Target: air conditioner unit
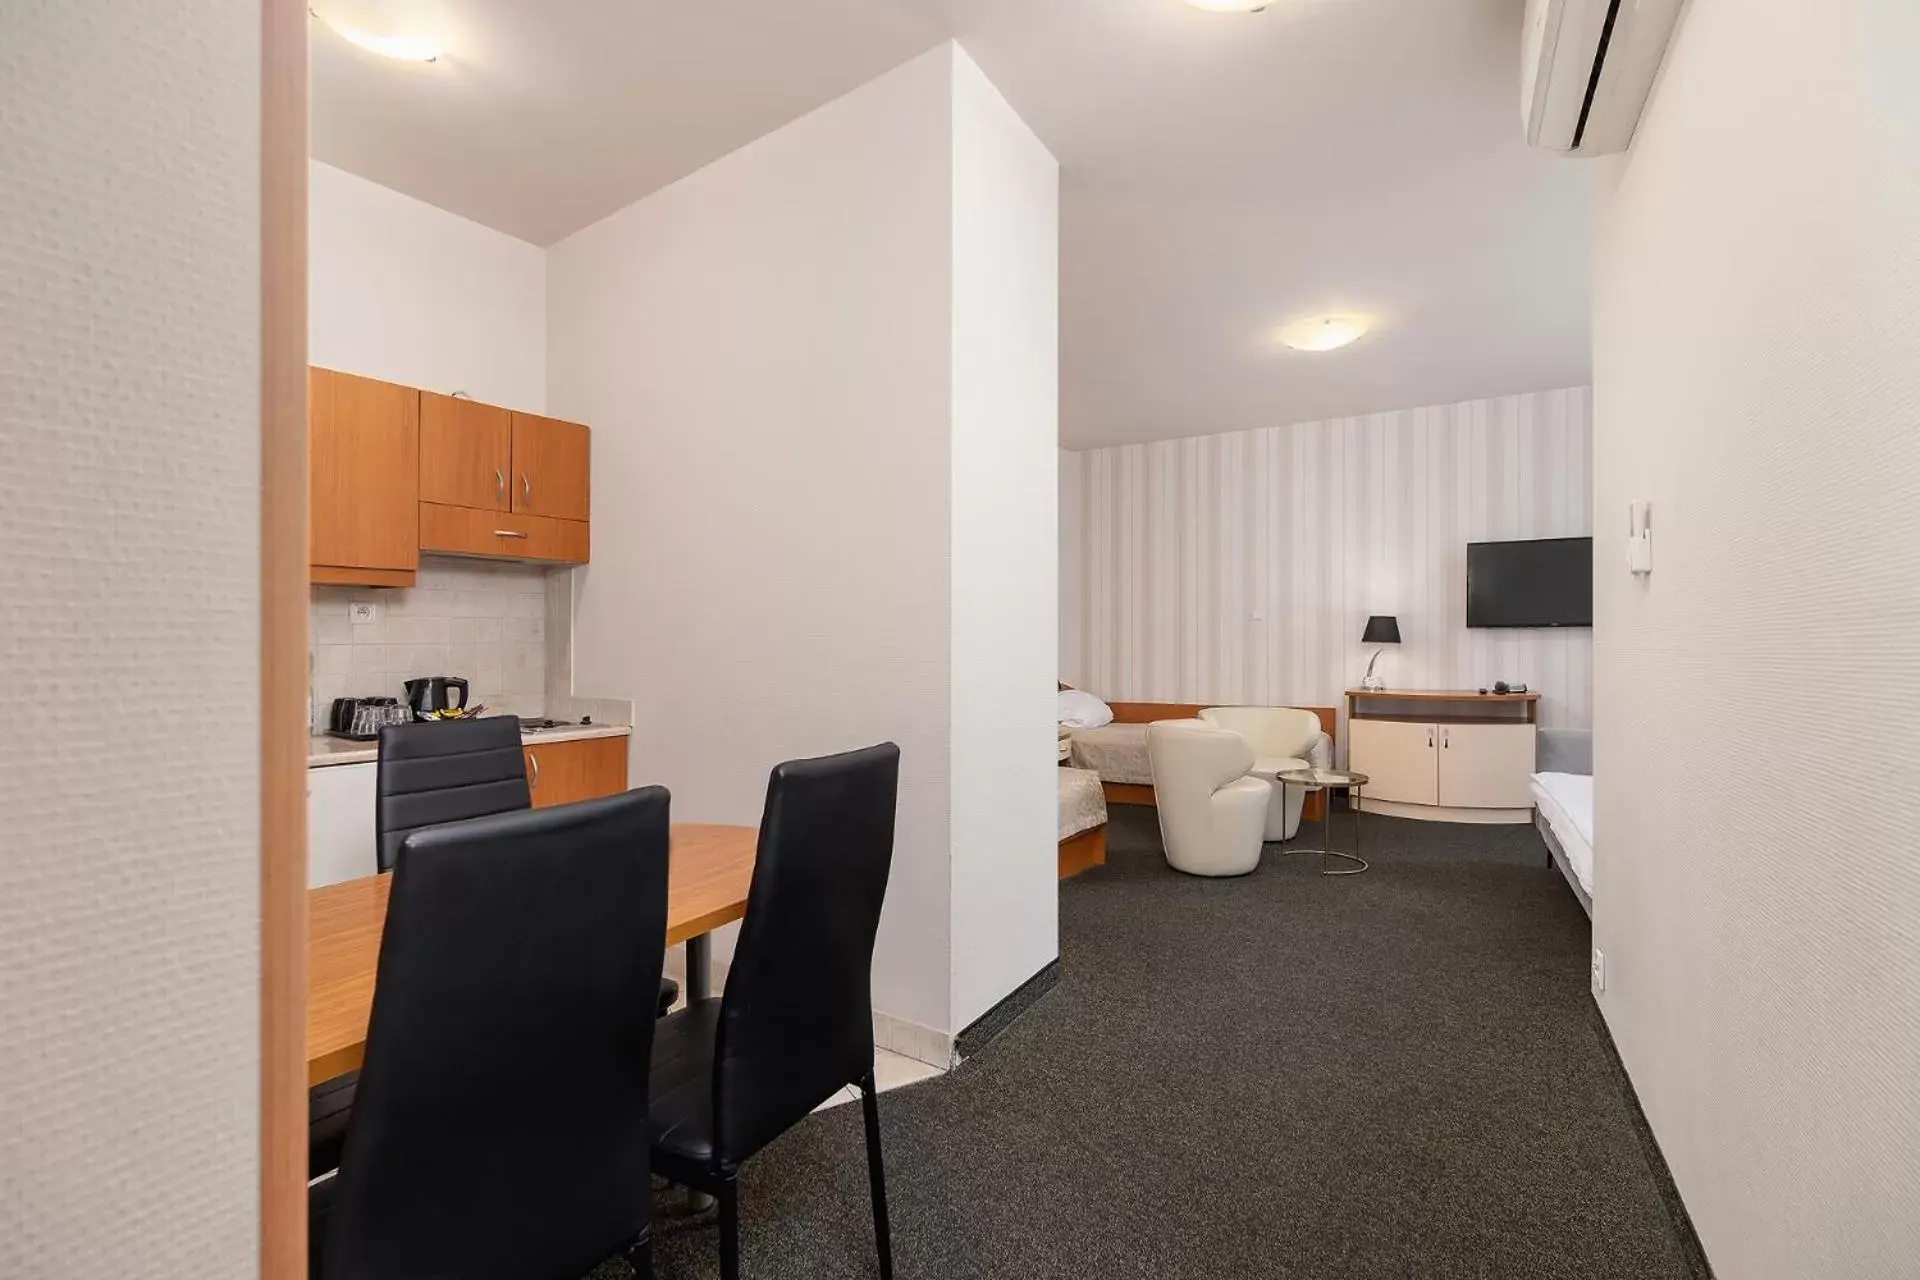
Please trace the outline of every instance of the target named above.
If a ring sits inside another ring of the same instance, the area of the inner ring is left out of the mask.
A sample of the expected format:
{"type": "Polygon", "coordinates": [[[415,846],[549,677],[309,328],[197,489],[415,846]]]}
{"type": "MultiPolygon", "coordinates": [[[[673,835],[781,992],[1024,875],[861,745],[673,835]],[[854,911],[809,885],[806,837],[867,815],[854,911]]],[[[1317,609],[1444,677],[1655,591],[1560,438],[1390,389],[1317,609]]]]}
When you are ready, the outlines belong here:
{"type": "Polygon", "coordinates": [[[1597,155],[1623,151],[1628,148],[1684,0],[1528,0],[1523,27],[1522,110],[1529,144],[1573,155],[1597,155]]]}

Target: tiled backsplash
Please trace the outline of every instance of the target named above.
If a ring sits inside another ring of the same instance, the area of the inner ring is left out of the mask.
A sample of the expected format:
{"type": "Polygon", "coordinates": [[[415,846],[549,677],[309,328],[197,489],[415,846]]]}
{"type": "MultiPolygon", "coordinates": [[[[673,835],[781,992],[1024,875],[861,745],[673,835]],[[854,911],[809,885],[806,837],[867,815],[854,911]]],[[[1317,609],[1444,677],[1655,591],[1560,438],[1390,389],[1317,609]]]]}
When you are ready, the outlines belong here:
{"type": "Polygon", "coordinates": [[[334,697],[404,694],[403,681],[420,675],[465,676],[471,683],[469,703],[485,703],[490,710],[525,715],[546,714],[547,578],[551,571],[537,566],[423,558],[415,588],[375,589],[323,586],[312,588],[310,629],[316,729],[320,728],[334,697]],[[349,622],[349,605],[357,600],[377,604],[380,617],[371,624],[349,622]]]}

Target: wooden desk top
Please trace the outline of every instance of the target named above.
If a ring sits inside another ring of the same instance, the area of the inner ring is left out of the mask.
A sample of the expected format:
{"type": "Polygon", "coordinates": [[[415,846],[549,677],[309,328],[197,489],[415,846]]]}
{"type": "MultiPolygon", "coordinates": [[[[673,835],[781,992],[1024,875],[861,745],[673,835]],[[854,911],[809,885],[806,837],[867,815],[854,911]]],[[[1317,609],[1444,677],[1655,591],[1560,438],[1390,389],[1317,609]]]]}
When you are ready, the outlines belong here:
{"type": "Polygon", "coordinates": [[[1541,695],[1535,692],[1498,694],[1494,693],[1483,694],[1476,690],[1379,690],[1349,689],[1345,693],[1349,700],[1363,698],[1409,701],[1484,702],[1537,702],[1541,695]]]}
{"type": "MultiPolygon", "coordinates": [[[[358,1068],[362,1060],[381,938],[392,878],[382,873],[308,891],[307,1061],[310,1086],[358,1068]]],[[[755,827],[675,823],[671,829],[667,945],[683,942],[744,916],[758,833],[755,827]]]]}

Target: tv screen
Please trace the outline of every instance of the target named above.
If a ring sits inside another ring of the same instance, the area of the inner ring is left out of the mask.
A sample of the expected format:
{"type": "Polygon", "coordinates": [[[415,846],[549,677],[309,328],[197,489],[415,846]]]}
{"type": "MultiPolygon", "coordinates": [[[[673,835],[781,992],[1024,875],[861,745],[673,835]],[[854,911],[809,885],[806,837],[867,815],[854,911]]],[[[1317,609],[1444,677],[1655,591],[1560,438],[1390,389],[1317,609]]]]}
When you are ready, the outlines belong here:
{"type": "Polygon", "coordinates": [[[1467,627],[1474,628],[1592,627],[1592,538],[1585,537],[1469,544],[1467,551],[1467,627]]]}

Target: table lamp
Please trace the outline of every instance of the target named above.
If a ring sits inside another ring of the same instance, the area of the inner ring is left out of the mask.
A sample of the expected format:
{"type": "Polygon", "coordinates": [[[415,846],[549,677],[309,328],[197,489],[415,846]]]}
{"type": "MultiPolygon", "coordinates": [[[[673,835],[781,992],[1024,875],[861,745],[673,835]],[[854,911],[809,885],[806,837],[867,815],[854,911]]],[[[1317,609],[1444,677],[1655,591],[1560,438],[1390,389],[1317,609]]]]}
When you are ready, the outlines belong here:
{"type": "MultiPolygon", "coordinates": [[[[1362,643],[1373,645],[1396,645],[1402,642],[1396,616],[1387,615],[1373,615],[1368,618],[1363,634],[1362,643]]],[[[1384,681],[1375,676],[1375,665],[1384,649],[1376,649],[1369,663],[1360,687],[1369,691],[1378,691],[1384,689],[1384,681]]]]}

